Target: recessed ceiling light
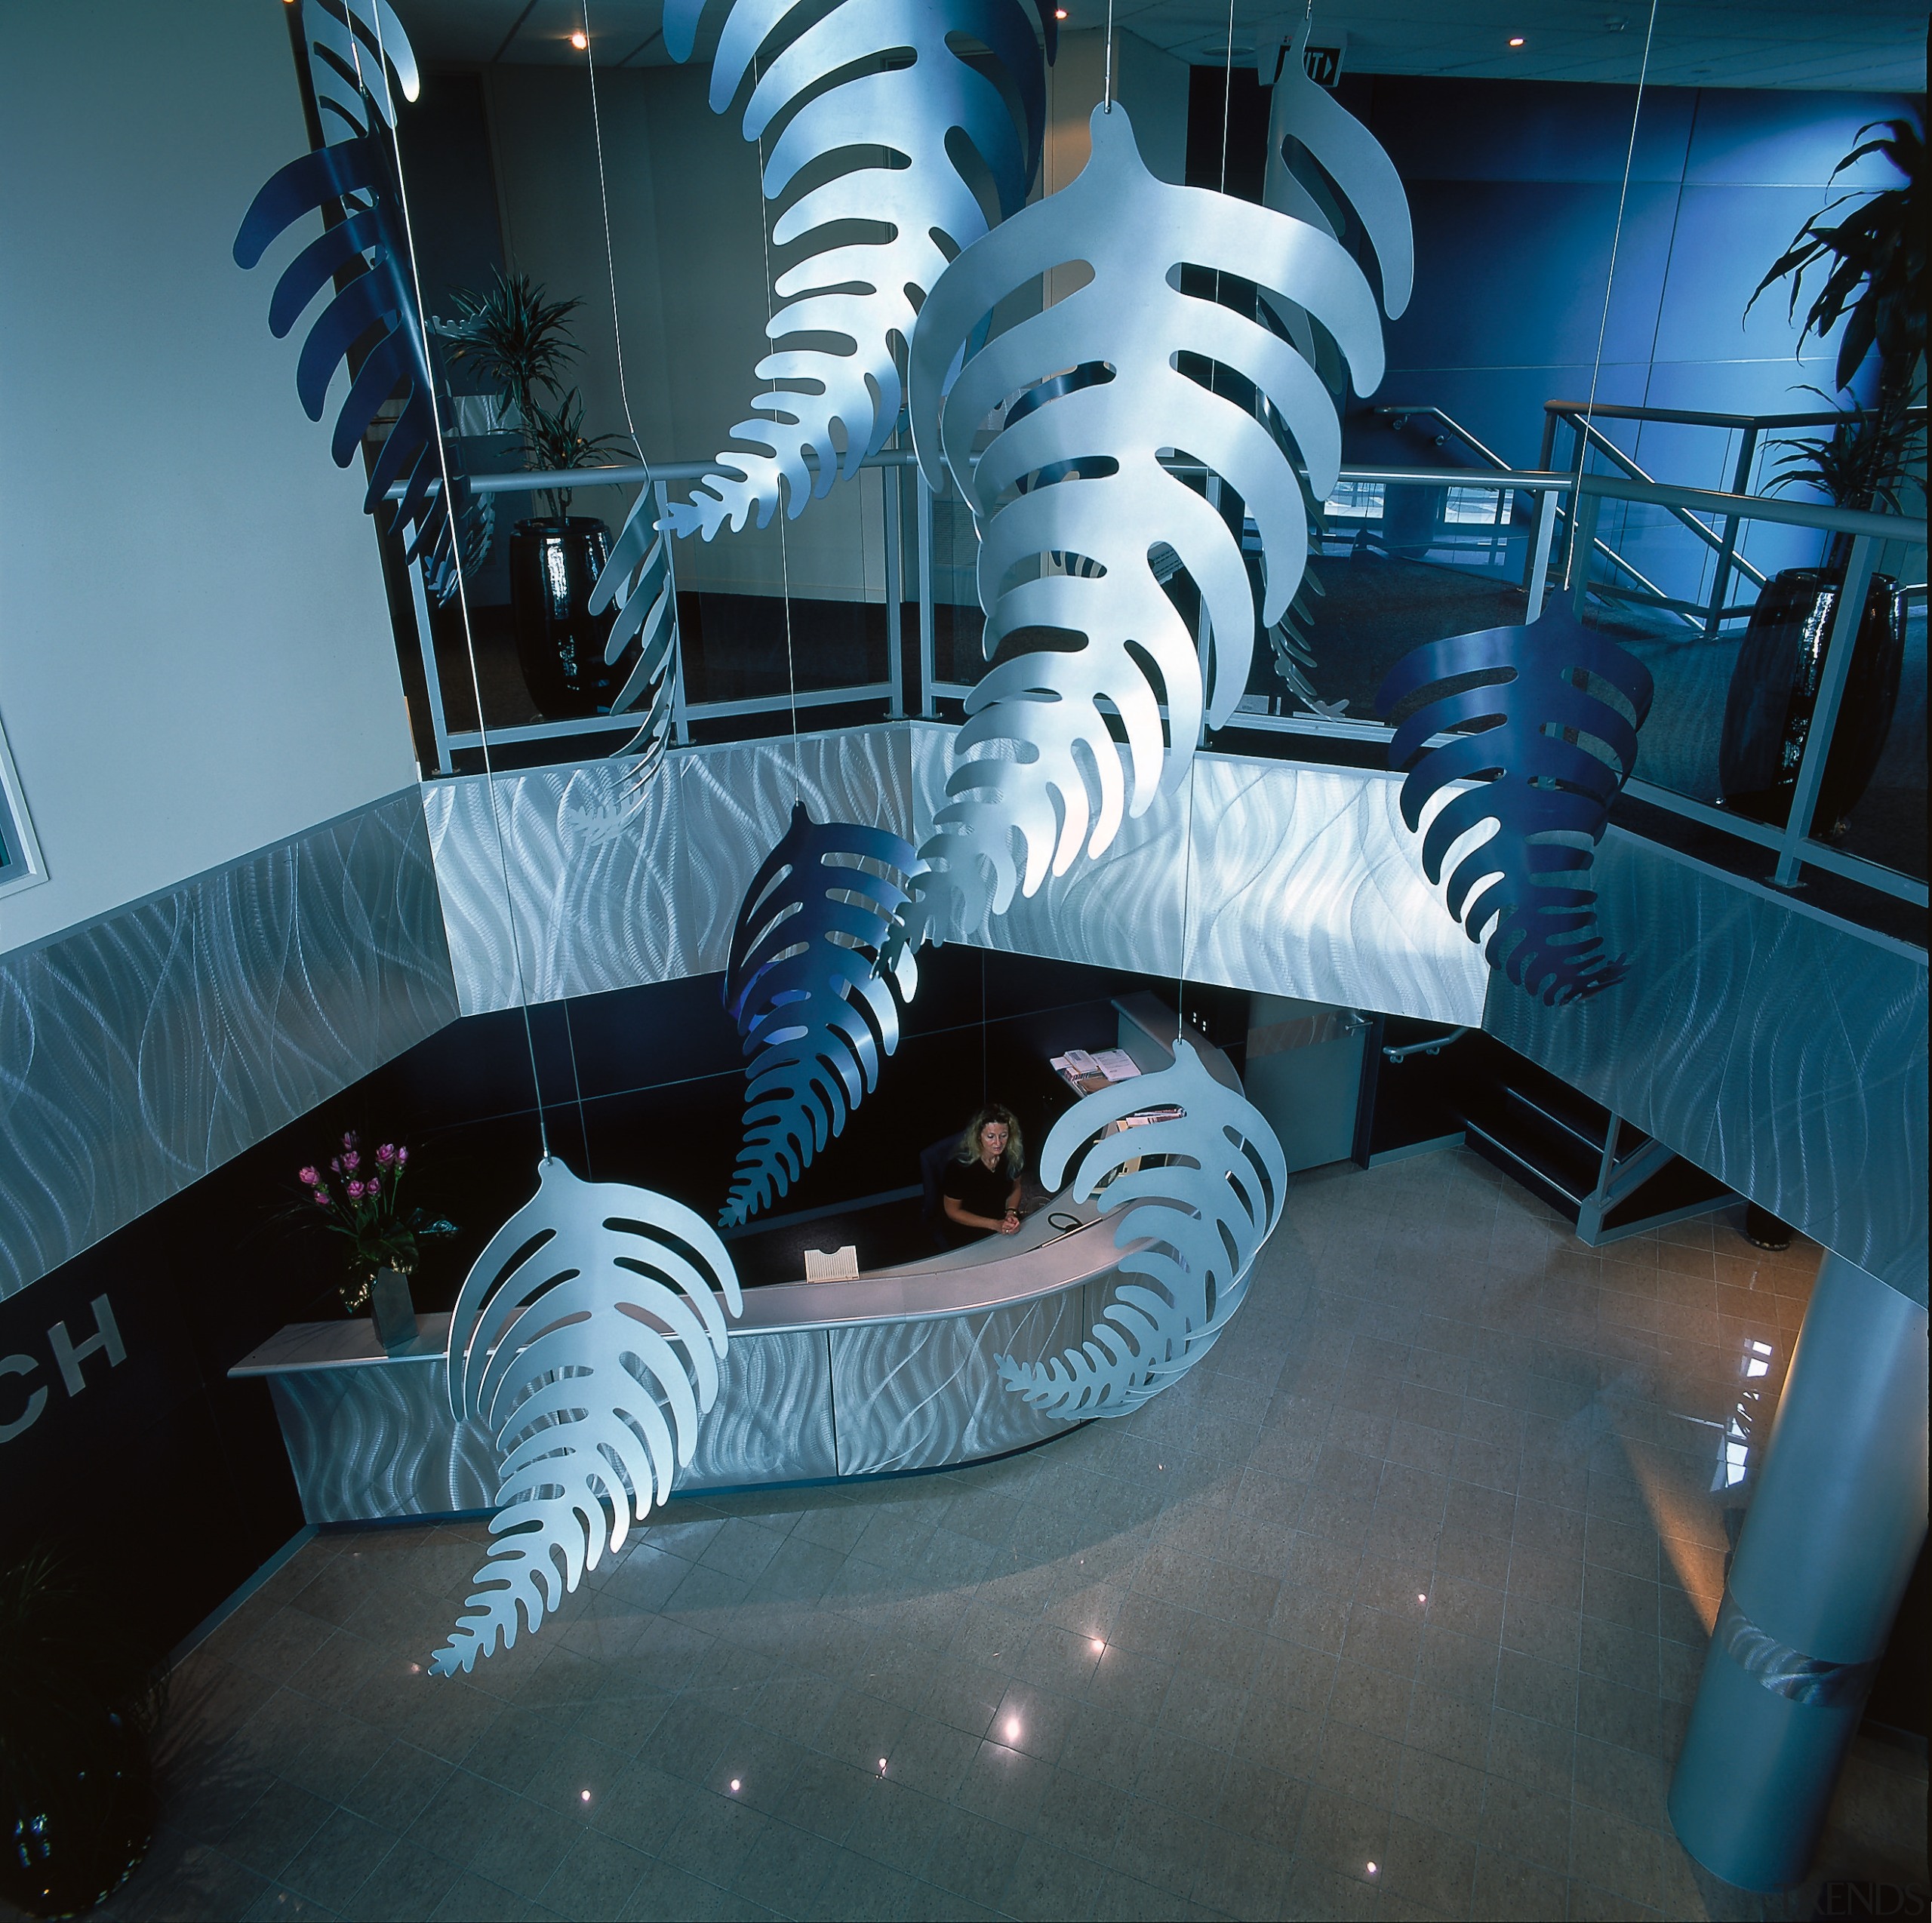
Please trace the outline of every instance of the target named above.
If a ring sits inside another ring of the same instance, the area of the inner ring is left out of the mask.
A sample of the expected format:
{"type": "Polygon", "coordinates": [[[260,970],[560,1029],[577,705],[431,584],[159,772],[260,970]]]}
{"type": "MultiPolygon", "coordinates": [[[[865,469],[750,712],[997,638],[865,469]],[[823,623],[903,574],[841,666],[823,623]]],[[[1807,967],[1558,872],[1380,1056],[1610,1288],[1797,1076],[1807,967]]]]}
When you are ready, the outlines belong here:
{"type": "Polygon", "coordinates": [[[1056,8],[1054,17],[1057,21],[1066,21],[1069,17],[1069,10],[1064,8],[1056,8]]]}
{"type": "Polygon", "coordinates": [[[587,35],[581,29],[572,32],[569,37],[570,43],[573,48],[580,51],[586,50],[588,45],[587,35]]]}
{"type": "Polygon", "coordinates": [[[1512,48],[1520,48],[1525,45],[1525,37],[1520,35],[1509,37],[1507,44],[1512,48]]]}

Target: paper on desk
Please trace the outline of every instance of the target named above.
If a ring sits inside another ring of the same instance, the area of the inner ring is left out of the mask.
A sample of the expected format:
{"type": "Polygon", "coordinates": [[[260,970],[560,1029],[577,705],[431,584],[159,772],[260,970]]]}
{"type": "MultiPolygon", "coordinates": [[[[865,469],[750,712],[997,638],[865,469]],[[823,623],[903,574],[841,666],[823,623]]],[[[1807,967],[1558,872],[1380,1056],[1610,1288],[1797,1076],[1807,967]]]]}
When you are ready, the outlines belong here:
{"type": "Polygon", "coordinates": [[[1092,1058],[1099,1070],[1105,1075],[1109,1082],[1116,1082],[1139,1076],[1143,1072],[1140,1068],[1124,1048],[1115,1048],[1100,1052],[1092,1058]]]}

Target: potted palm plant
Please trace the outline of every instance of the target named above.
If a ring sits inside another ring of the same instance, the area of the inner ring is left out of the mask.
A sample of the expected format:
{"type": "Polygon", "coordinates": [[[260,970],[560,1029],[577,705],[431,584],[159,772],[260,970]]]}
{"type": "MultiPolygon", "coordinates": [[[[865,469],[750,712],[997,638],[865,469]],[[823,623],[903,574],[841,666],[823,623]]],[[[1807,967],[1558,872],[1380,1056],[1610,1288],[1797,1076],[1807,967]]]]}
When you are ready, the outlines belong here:
{"type": "MultiPolygon", "coordinates": [[[[1827,218],[1846,203],[1842,198],[1814,216],[1764,277],[1751,300],[1787,279],[1793,317],[1809,270],[1823,266],[1826,280],[1808,307],[1799,338],[1823,337],[1844,319],[1834,375],[1839,391],[1847,391],[1869,355],[1878,356],[1878,390],[1873,408],[1844,410],[1827,435],[1791,442],[1772,488],[1807,485],[1842,509],[1898,512],[1906,484],[1923,473],[1925,218],[1922,135],[1908,120],[1870,125],[1832,177],[1869,155],[1883,155],[1898,171],[1903,184],[1869,195],[1835,224],[1827,218]],[[1882,125],[1884,137],[1863,139],[1882,125]]],[[[1836,534],[1820,567],[1783,570],[1764,588],[1753,611],[1727,691],[1718,770],[1723,803],[1737,812],[1782,826],[1787,820],[1820,685],[1850,551],[1850,537],[1836,534]]],[[[1815,832],[1837,833],[1869,782],[1884,749],[1897,700],[1903,654],[1904,617],[1899,583],[1875,573],[1869,583],[1814,815],[1815,832]]]]}
{"type": "MultiPolygon", "coordinates": [[[[626,663],[605,663],[603,653],[615,611],[592,617],[587,608],[590,592],[610,552],[611,533],[603,521],[571,515],[571,490],[551,488],[537,491],[543,514],[515,523],[509,544],[512,616],[520,666],[534,703],[547,718],[568,718],[605,712],[622,684],[626,663]]],[[[500,275],[486,293],[460,291],[454,296],[458,318],[441,328],[454,359],[469,361],[481,377],[497,386],[503,404],[500,425],[521,436],[527,471],[552,472],[598,464],[601,456],[628,445],[617,435],[586,436],[581,394],[565,377],[577,352],[568,324],[580,300],[552,301],[527,275],[500,275]]]]}

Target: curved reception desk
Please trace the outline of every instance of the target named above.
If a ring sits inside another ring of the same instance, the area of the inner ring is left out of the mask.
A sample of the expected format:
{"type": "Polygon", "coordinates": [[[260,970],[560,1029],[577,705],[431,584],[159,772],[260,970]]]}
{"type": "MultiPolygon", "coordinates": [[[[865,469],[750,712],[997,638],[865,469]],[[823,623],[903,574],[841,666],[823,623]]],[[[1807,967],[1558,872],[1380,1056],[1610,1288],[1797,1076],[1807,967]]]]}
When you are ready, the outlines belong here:
{"type": "MultiPolygon", "coordinates": [[[[998,1358],[1038,1362],[1083,1342],[1107,1300],[1118,1256],[1113,1221],[1060,1196],[1029,1216],[1020,1231],[844,1281],[778,1285],[746,1291],[743,1316],[731,1325],[720,1395],[702,1423],[694,1459],[675,1478],[678,1493],[818,1481],[971,1463],[1029,1446],[1078,1426],[1035,1411],[1000,1381],[998,1358]]],[[[478,1424],[453,1418],[447,1398],[447,1315],[423,1315],[414,1342],[386,1355],[366,1321],[291,1325],[234,1366],[231,1377],[266,1378],[273,1398],[308,1521],[321,1525],[488,1511],[495,1506],[496,1458],[489,1437],[478,1424]]],[[[1150,996],[1135,995],[1119,1002],[1121,1043],[1145,1069],[1167,1066],[1175,1018],[1150,996]]],[[[1201,1057],[1219,1078],[1239,1085],[1226,1060],[1196,1035],[1201,1057]]]]}

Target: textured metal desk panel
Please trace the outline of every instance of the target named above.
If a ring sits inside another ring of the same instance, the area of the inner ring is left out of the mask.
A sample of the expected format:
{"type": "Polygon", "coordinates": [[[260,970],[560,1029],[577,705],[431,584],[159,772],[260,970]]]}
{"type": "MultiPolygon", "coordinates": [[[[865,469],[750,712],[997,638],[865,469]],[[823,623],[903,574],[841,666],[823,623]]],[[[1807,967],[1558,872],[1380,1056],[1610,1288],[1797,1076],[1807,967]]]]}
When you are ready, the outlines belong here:
{"type": "Polygon", "coordinates": [[[835,1451],[832,1393],[826,1334],[820,1331],[751,1332],[733,1328],[717,1404],[703,1419],[693,1461],[678,1472],[674,1486],[678,1491],[833,1478],[840,1472],[835,1451]]]}
{"type": "Polygon", "coordinates": [[[973,1315],[857,1325],[831,1331],[832,1397],[838,1411],[838,1472],[847,1476],[921,1469],[980,1460],[1068,1432],[1075,1424],[1039,1413],[1002,1386],[994,1358],[1001,1354],[1036,1361],[1083,1340],[1098,1303],[1099,1285],[1082,1284],[1046,1296],[973,1315]]]}
{"type": "Polygon", "coordinates": [[[497,1478],[495,1453],[488,1434],[473,1422],[456,1425],[448,1410],[446,1364],[438,1357],[426,1363],[273,1374],[268,1379],[307,1521],[318,1524],[485,1509],[494,1506],[497,1478]]]}

